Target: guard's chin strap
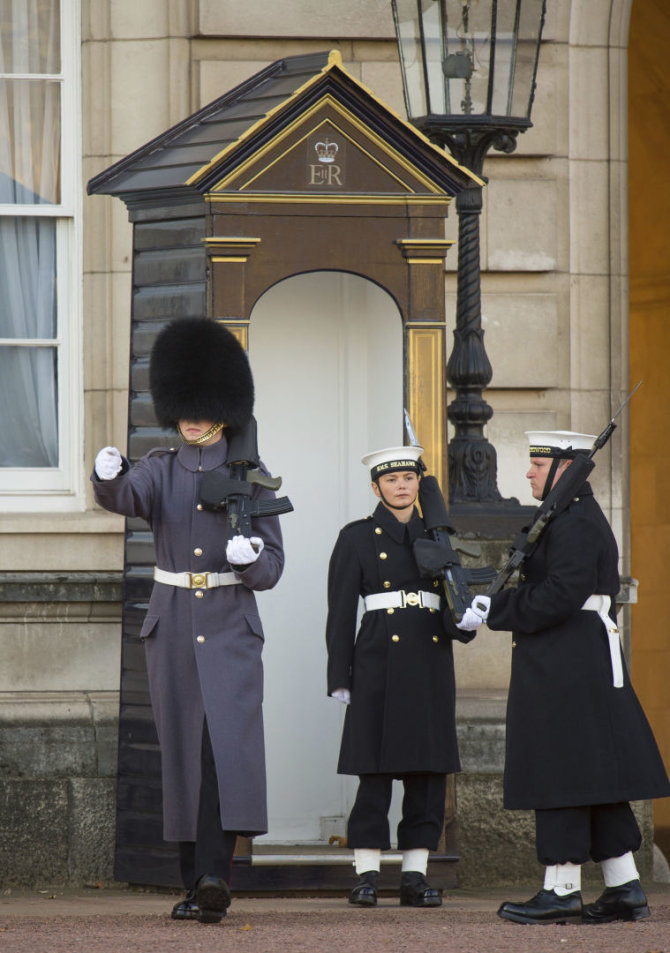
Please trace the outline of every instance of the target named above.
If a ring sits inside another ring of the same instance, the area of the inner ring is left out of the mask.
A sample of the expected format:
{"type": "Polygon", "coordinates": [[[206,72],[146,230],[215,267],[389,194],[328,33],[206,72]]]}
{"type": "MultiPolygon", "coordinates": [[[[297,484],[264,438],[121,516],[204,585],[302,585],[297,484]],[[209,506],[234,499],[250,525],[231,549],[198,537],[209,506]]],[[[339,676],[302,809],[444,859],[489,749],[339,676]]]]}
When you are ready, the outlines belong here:
{"type": "MultiPolygon", "coordinates": [[[[386,497],[384,495],[380,485],[378,481],[374,481],[376,484],[381,499],[386,506],[391,509],[398,510],[402,510],[406,509],[408,505],[395,505],[387,501],[386,497]]],[[[416,503],[416,497],[412,504],[415,505],[416,503]]]]}
{"type": "Polygon", "coordinates": [[[547,478],[545,482],[543,492],[541,497],[541,501],[545,500],[553,485],[559,465],[567,458],[559,457],[553,457],[551,465],[547,475],[547,478]]]}

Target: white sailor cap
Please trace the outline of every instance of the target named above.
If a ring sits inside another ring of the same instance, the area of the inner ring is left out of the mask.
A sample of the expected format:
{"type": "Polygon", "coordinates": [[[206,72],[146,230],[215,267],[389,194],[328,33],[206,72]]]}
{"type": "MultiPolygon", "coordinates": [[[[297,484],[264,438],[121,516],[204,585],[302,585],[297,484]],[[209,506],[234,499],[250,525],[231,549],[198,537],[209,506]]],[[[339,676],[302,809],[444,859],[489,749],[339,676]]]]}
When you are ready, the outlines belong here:
{"type": "Polygon", "coordinates": [[[419,458],[424,451],[424,447],[416,446],[404,446],[388,448],[369,453],[362,457],[361,462],[370,469],[370,477],[373,482],[380,476],[387,473],[410,470],[420,472],[419,458]]]}
{"type": "Polygon", "coordinates": [[[591,450],[597,435],[586,434],[569,431],[527,431],[526,435],[529,442],[529,452],[531,457],[546,457],[573,458],[578,452],[587,452],[591,450]]]}

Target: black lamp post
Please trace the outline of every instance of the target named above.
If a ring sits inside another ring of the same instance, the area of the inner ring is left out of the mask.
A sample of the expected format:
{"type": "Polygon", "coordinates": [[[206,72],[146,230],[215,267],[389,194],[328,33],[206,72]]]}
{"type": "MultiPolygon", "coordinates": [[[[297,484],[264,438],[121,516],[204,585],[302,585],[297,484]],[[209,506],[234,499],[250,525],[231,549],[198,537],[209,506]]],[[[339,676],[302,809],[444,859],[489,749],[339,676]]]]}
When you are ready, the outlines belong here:
{"type": "MultiPolygon", "coordinates": [[[[483,160],[490,147],[508,153],[515,150],[517,134],[529,128],[546,0],[391,0],[397,37],[407,113],[410,121],[440,146],[446,146],[457,161],[482,178],[483,160]]],[[[496,451],[484,436],[484,426],[494,413],[481,394],[492,378],[492,369],[485,351],[481,321],[479,222],[482,205],[482,187],[475,183],[457,196],[456,205],[459,218],[457,309],[453,348],[447,364],[447,377],[456,394],[447,411],[455,432],[448,447],[450,503],[460,509],[483,508],[487,504],[505,504],[497,487],[496,451]]]]}

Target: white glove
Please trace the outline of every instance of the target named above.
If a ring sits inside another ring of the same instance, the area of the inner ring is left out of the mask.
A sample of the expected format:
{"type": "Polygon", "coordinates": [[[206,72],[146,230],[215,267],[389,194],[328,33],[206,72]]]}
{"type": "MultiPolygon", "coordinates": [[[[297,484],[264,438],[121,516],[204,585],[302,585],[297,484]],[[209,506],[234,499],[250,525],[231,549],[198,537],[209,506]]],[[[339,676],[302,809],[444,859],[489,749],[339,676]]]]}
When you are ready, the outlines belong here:
{"type": "Polygon", "coordinates": [[[490,596],[484,595],[477,595],[473,600],[470,607],[474,613],[475,613],[480,617],[481,621],[485,623],[487,620],[490,609],[491,600],[490,596]]]}
{"type": "Polygon", "coordinates": [[[228,541],[226,551],[226,558],[231,565],[247,565],[255,562],[265,546],[262,539],[258,537],[247,538],[239,534],[234,536],[228,541]]]}
{"type": "Polygon", "coordinates": [[[343,688],[337,689],[332,692],[330,696],[345,704],[349,704],[351,700],[350,690],[343,688]]]}
{"type": "Polygon", "coordinates": [[[463,631],[474,631],[482,624],[482,620],[479,614],[475,612],[472,608],[468,607],[465,612],[460,622],[456,624],[456,628],[463,631]]]}
{"type": "Polygon", "coordinates": [[[104,447],[97,455],[95,461],[95,471],[98,477],[103,480],[110,480],[116,477],[122,469],[122,459],[120,451],[115,447],[104,447]]]}

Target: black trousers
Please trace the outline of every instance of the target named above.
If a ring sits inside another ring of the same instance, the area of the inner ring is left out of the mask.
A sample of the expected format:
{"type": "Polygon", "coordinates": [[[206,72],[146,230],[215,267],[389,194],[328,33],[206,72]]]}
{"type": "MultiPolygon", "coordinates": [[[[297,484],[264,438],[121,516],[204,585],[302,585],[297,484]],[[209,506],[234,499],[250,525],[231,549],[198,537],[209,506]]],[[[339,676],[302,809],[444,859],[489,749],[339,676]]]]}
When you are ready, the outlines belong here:
{"type": "Polygon", "coordinates": [[[638,851],[642,839],[638,824],[628,802],[590,806],[536,810],[536,847],[539,862],[546,866],[568,863],[582,864],[589,860],[596,862],[620,856],[630,851],[638,851]]]}
{"type": "MultiPolygon", "coordinates": [[[[403,850],[422,848],[433,850],[437,849],[442,832],[444,821],[446,789],[446,775],[431,774],[421,775],[417,774],[402,777],[404,792],[402,807],[402,818],[397,829],[398,849],[403,850]]],[[[348,821],[347,842],[349,847],[368,848],[385,850],[390,848],[390,833],[388,815],[392,793],[393,775],[374,774],[360,776],[357,795],[348,821]]]]}
{"type": "Polygon", "coordinates": [[[197,823],[196,842],[186,841],[179,842],[179,854],[181,875],[185,887],[189,891],[203,874],[212,874],[220,877],[230,884],[233,856],[238,832],[223,831],[221,823],[217,773],[206,719],[203,725],[201,756],[201,771],[202,775],[197,823]]]}

